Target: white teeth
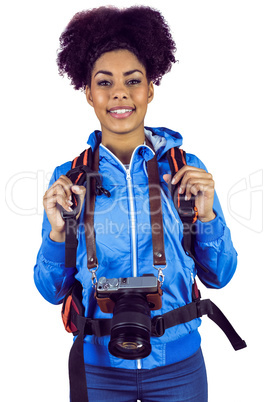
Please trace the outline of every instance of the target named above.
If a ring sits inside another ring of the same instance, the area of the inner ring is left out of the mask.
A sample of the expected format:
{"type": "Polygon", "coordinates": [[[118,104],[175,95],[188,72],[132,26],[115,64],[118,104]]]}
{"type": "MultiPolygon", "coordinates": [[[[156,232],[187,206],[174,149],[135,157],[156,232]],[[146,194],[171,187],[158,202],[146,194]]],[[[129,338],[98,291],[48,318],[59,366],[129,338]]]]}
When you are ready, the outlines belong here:
{"type": "Polygon", "coordinates": [[[133,111],[131,110],[133,109],[117,109],[119,110],[114,110],[110,111],[110,113],[123,114],[129,112],[133,111]]]}

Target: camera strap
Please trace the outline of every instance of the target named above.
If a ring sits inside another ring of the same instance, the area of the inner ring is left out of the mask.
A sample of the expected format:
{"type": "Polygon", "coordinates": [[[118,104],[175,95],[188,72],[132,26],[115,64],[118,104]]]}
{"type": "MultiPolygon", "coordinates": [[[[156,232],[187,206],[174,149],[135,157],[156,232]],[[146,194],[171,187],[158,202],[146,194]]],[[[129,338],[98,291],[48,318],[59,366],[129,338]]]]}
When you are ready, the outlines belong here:
{"type": "MultiPolygon", "coordinates": [[[[96,247],[94,229],[94,214],[96,194],[96,175],[86,175],[86,192],[85,215],[84,219],[85,227],[85,233],[87,253],[87,266],[89,270],[95,279],[95,273],[98,268],[98,264],[96,252],[96,247]]],[[[99,148],[98,146],[93,155],[92,160],[92,168],[95,173],[98,173],[99,169],[99,148]]]]}
{"type": "MultiPolygon", "coordinates": [[[[147,162],[149,190],[149,194],[150,216],[152,232],[153,260],[153,265],[158,271],[159,281],[163,275],[162,271],[166,266],[166,262],[164,242],[164,236],[162,210],[160,184],[158,166],[158,162],[152,145],[147,138],[146,141],[146,145],[150,147],[154,153],[154,157],[147,162]]],[[[85,233],[87,252],[87,266],[93,276],[92,279],[95,285],[96,277],[96,272],[98,267],[94,229],[94,211],[96,195],[96,179],[99,168],[99,146],[95,151],[92,157],[92,171],[86,175],[87,185],[85,214],[84,218],[85,226],[85,233]]]]}
{"type": "Polygon", "coordinates": [[[152,145],[146,137],[146,145],[150,147],[154,153],[154,157],[147,162],[148,177],[149,191],[150,213],[151,227],[152,233],[153,255],[153,263],[154,267],[161,266],[166,266],[166,262],[164,242],[163,218],[162,214],[161,195],[159,172],[157,159],[152,145]]]}

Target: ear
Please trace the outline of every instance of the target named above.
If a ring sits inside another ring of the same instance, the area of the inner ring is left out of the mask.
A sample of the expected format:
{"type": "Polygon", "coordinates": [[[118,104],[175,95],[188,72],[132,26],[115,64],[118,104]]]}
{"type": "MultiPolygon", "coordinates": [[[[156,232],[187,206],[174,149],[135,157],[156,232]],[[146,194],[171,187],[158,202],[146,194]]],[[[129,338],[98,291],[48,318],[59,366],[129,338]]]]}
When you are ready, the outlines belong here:
{"type": "Polygon", "coordinates": [[[92,96],[91,91],[88,85],[86,86],[86,90],[85,90],[87,102],[93,107],[93,100],[92,96]]]}
{"type": "Polygon", "coordinates": [[[154,86],[152,80],[149,84],[148,89],[148,104],[153,100],[154,96],[154,86]]]}

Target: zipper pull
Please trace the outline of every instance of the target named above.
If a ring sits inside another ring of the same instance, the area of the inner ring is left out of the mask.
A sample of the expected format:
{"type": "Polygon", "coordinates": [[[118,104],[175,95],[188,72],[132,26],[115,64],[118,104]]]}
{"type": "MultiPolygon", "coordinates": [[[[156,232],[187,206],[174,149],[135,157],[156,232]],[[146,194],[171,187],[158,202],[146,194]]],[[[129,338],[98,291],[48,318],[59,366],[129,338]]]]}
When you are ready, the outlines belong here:
{"type": "Polygon", "coordinates": [[[130,168],[126,169],[127,177],[126,178],[127,180],[131,180],[130,169],[128,169],[130,168]]]}

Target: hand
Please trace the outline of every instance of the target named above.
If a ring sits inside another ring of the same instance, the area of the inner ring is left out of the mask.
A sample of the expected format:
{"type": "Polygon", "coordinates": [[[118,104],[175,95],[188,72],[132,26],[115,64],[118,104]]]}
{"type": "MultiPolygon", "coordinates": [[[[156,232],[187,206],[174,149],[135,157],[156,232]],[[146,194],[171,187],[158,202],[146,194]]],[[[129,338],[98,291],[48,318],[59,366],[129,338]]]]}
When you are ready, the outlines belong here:
{"type": "MultiPolygon", "coordinates": [[[[181,181],[179,189],[179,193],[180,195],[184,194],[186,200],[190,199],[191,195],[195,195],[195,205],[198,211],[198,219],[203,222],[208,222],[212,220],[216,217],[215,213],[213,211],[214,191],[215,185],[213,178],[211,174],[206,172],[205,170],[187,165],[186,165],[176,173],[172,179],[171,183],[175,185],[176,184],[181,181]]],[[[162,176],[166,182],[169,183],[171,179],[171,175],[166,174],[162,176]]]]}
{"type": "MultiPolygon", "coordinates": [[[[86,191],[85,186],[77,186],[72,183],[70,179],[66,176],[63,175],[48,189],[43,198],[43,203],[47,216],[52,228],[50,233],[50,237],[53,241],[60,242],[65,242],[65,223],[61,215],[60,209],[58,208],[58,204],[62,206],[65,210],[70,211],[72,206],[72,193],[74,193],[80,197],[81,203],[81,208],[82,208],[83,203],[86,191]]],[[[79,214],[77,215],[77,219],[81,212],[80,208],[79,214]]]]}

